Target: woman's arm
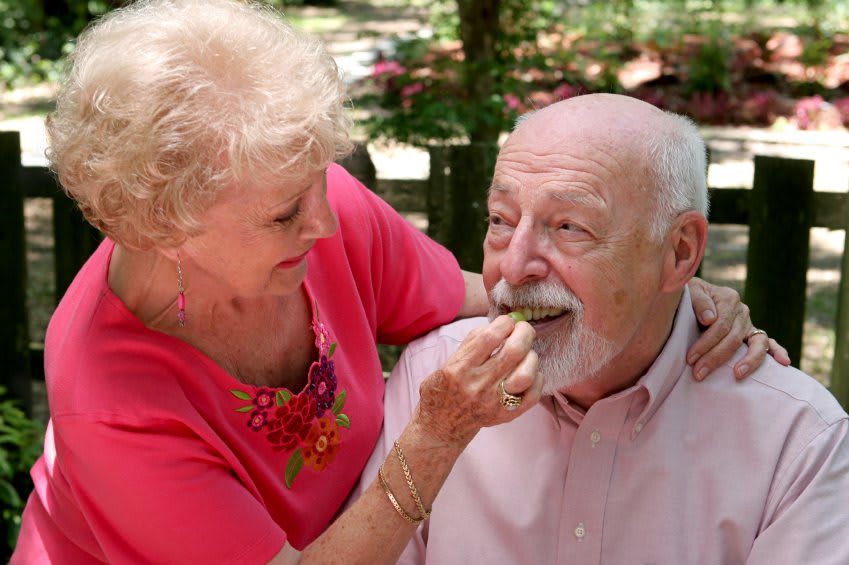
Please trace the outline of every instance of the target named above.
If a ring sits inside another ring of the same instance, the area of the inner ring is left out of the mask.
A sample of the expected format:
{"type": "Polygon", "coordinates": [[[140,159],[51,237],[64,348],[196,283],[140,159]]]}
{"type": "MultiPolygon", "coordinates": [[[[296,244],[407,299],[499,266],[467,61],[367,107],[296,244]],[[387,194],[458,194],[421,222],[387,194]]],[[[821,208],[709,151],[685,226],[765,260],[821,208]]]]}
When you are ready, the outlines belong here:
{"type": "Polygon", "coordinates": [[[465,283],[465,296],[463,304],[460,311],[457,316],[458,319],[486,315],[488,311],[488,298],[484,286],[481,274],[466,271],[462,271],[463,278],[465,283]]]}
{"type": "MultiPolygon", "coordinates": [[[[508,316],[501,316],[485,327],[472,331],[443,367],[429,376],[421,385],[421,397],[412,419],[398,440],[417,492],[424,508],[429,509],[458,457],[481,428],[511,421],[532,407],[541,397],[542,380],[537,371],[538,358],[531,348],[535,334],[529,323],[516,323],[508,316]],[[499,385],[503,381],[506,392],[524,396],[517,410],[509,411],[500,403],[499,385]]],[[[324,563],[334,561],[344,554],[346,561],[369,563],[395,563],[419,525],[406,520],[390,501],[380,481],[375,478],[364,494],[318,538],[300,554],[300,563],[324,563]]],[[[410,488],[399,457],[393,451],[386,459],[383,466],[388,486],[405,513],[418,518],[422,512],[412,502],[410,488]]],[[[291,548],[284,547],[270,563],[274,565],[291,562],[291,548]]]]}

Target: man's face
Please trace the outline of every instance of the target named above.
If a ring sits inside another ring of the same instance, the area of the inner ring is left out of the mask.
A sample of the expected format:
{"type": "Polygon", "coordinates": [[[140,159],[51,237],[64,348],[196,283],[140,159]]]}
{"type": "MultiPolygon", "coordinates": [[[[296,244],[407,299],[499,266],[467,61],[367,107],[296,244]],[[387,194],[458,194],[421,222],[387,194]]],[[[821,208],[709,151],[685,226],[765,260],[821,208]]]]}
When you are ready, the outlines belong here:
{"type": "Polygon", "coordinates": [[[658,294],[661,276],[659,245],[649,239],[649,217],[654,207],[639,186],[644,180],[645,168],[634,155],[633,143],[596,130],[584,136],[585,129],[569,134],[569,124],[548,123],[547,117],[538,114],[513,133],[498,156],[489,201],[489,226],[484,245],[483,279],[490,297],[492,315],[526,307],[537,333],[535,348],[540,355],[540,370],[546,377],[546,392],[566,389],[627,362],[628,356],[641,347],[640,331],[658,294]]]}

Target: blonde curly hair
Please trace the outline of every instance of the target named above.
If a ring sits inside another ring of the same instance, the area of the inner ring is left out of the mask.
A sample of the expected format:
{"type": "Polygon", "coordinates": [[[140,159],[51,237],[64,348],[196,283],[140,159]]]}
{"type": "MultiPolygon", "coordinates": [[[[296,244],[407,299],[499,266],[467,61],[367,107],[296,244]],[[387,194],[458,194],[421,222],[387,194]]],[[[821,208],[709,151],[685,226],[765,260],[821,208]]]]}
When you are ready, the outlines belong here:
{"type": "Polygon", "coordinates": [[[142,0],[107,14],[80,34],[54,111],[48,118],[48,158],[61,183],[92,224],[118,243],[134,249],[174,246],[201,230],[199,218],[221,188],[234,182],[243,185],[295,182],[350,152],[350,121],[345,110],[347,98],[337,66],[318,40],[297,33],[278,13],[260,3],[225,0],[142,0]]]}

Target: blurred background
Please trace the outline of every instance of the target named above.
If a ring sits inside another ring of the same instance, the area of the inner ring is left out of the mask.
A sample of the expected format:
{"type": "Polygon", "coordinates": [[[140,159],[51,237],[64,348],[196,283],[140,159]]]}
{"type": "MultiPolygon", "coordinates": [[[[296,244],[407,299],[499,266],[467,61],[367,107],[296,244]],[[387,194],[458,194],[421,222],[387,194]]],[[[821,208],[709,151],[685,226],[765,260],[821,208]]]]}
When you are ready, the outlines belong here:
{"type": "MultiPolygon", "coordinates": [[[[625,93],[692,118],[700,125],[711,150],[709,186],[727,191],[745,212],[718,209],[701,275],[711,282],[730,286],[745,294],[747,303],[773,300],[760,309],[781,312],[786,305],[774,295],[747,289],[751,211],[744,200],[755,183],[755,155],[812,161],[812,189],[836,198],[814,202],[814,223],[804,244],[798,348],[789,339],[795,364],[827,385],[831,384],[839,322],[838,311],[845,232],[845,199],[849,178],[849,1],[837,0],[325,0],[273,2],[295,26],[325,39],[349,85],[359,151],[347,165],[414,224],[461,254],[462,240],[471,241],[472,250],[460,260],[476,270],[484,212],[478,208],[494,148],[521,113],[585,92],[625,93]],[[456,165],[453,184],[443,179],[455,163],[470,164],[462,175],[456,165]],[[457,187],[468,185],[478,191],[468,194],[457,187]],[[439,211],[450,210],[450,221],[439,211]]],[[[92,20],[123,2],[96,0],[0,0],[0,131],[20,132],[20,165],[33,168],[45,166],[43,123],[75,36],[92,20]]],[[[8,547],[13,545],[23,496],[31,488],[26,473],[40,449],[40,438],[48,413],[40,379],[32,379],[32,398],[13,400],[5,380],[0,381],[0,503],[8,547]]],[[[55,197],[26,194],[23,200],[25,331],[36,366],[48,319],[66,281],[56,274],[55,197]]],[[[780,184],[783,168],[760,174],[761,184],[780,184]]],[[[767,273],[768,288],[791,284],[767,273]]],[[[387,369],[398,350],[384,349],[387,369]]],[[[765,253],[793,252],[779,244],[765,253]]]]}

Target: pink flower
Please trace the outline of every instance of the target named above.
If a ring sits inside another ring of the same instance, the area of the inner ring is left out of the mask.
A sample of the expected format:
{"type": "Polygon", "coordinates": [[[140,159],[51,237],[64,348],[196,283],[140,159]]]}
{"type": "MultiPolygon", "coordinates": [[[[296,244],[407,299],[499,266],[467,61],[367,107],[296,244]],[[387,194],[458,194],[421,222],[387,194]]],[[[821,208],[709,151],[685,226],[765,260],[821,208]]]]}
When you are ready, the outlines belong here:
{"type": "Polygon", "coordinates": [[[248,422],[248,426],[253,430],[258,432],[266,425],[268,420],[267,415],[267,411],[263,410],[257,410],[251,413],[250,418],[248,422]]]}
{"type": "Polygon", "coordinates": [[[798,128],[804,130],[811,129],[815,129],[817,120],[825,102],[821,96],[817,95],[800,99],[796,104],[795,109],[795,115],[798,128]]]}
{"type": "Polygon", "coordinates": [[[314,320],[312,324],[315,335],[315,346],[319,351],[320,356],[327,355],[330,347],[330,341],[329,332],[323,322],[314,320]]]}
{"type": "Polygon", "coordinates": [[[514,95],[510,94],[503,95],[503,99],[507,107],[512,110],[516,110],[520,107],[521,103],[518,97],[514,95]]]}
{"type": "Polygon", "coordinates": [[[842,122],[844,126],[849,127],[849,97],[838,99],[833,104],[838,111],[841,117],[842,122]]]}
{"type": "Polygon", "coordinates": [[[258,389],[252,402],[261,410],[267,409],[275,405],[275,392],[266,388],[258,389]]]}
{"type": "Polygon", "coordinates": [[[379,60],[374,65],[372,76],[374,79],[383,75],[387,75],[391,77],[403,74],[407,70],[395,60],[379,60]]]}
{"type": "Polygon", "coordinates": [[[424,89],[424,83],[418,82],[413,84],[403,87],[400,92],[400,96],[403,98],[408,98],[423,91],[424,89]]]}
{"type": "Polygon", "coordinates": [[[553,94],[556,101],[564,100],[575,96],[581,93],[581,88],[577,88],[567,83],[563,83],[554,90],[553,94]]]}

